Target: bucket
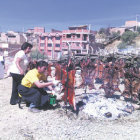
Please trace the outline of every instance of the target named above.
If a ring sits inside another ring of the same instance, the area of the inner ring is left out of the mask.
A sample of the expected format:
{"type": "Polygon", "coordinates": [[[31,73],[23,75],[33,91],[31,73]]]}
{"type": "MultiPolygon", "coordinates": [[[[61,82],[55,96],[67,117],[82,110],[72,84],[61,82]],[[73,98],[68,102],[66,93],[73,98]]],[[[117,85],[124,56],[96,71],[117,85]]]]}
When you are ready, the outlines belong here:
{"type": "Polygon", "coordinates": [[[50,104],[52,105],[56,103],[56,95],[50,95],[50,104]]]}

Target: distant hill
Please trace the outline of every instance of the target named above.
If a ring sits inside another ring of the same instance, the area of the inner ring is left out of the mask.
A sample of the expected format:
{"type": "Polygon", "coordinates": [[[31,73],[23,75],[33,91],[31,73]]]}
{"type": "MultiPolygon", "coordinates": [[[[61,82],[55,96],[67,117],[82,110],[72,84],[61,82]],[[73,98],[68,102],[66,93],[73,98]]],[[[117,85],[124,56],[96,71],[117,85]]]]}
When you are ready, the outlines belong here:
{"type": "Polygon", "coordinates": [[[113,49],[114,50],[116,50],[118,45],[123,41],[120,40],[116,40],[114,41],[110,44],[109,44],[105,47],[106,48],[104,49],[109,51],[113,49]]]}
{"type": "MultiPolygon", "coordinates": [[[[115,40],[111,43],[105,46],[105,49],[109,51],[109,50],[116,49],[119,44],[122,43],[121,39],[117,40],[115,40]]],[[[135,43],[133,44],[131,45],[137,48],[140,48],[140,34],[139,36],[135,38],[133,42],[135,43]]]]}

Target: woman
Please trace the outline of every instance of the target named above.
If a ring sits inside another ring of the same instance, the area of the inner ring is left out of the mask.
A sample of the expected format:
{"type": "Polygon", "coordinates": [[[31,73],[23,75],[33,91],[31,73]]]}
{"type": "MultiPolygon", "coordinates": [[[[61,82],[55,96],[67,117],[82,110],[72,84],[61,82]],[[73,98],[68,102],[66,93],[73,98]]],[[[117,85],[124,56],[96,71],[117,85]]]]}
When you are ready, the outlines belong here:
{"type": "Polygon", "coordinates": [[[3,79],[4,77],[4,70],[5,66],[4,61],[4,57],[2,53],[0,51],[0,79],[3,79]]]}
{"type": "Polygon", "coordinates": [[[18,100],[18,85],[20,84],[23,77],[27,68],[28,63],[29,63],[27,54],[30,53],[33,46],[30,44],[26,42],[21,46],[21,50],[16,53],[12,64],[10,68],[10,73],[12,77],[13,81],[12,86],[12,93],[10,101],[10,104],[13,105],[17,104],[18,100]]]}

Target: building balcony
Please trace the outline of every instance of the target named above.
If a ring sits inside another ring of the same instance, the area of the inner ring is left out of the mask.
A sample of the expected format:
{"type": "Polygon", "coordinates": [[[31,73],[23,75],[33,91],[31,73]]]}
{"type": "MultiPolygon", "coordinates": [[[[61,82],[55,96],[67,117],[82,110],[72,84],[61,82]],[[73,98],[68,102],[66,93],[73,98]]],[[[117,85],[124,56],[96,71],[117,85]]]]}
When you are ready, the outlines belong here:
{"type": "Polygon", "coordinates": [[[56,51],[60,51],[62,49],[59,47],[55,47],[54,50],[56,51]]]}
{"type": "Polygon", "coordinates": [[[81,50],[81,47],[80,46],[76,46],[72,45],[73,46],[68,47],[70,46],[63,46],[62,49],[65,50],[69,50],[67,49],[74,50],[81,50]]]}
{"type": "Polygon", "coordinates": [[[40,47],[40,50],[43,51],[44,49],[44,47],[40,47]]]}
{"type": "Polygon", "coordinates": [[[85,30],[81,29],[82,30],[65,30],[61,33],[66,34],[89,34],[91,32],[89,30],[85,30]]]}
{"type": "Polygon", "coordinates": [[[60,44],[61,41],[59,40],[55,40],[56,45],[57,44],[60,44]]]}
{"type": "Polygon", "coordinates": [[[86,43],[89,41],[87,40],[76,39],[72,39],[70,38],[71,39],[66,38],[67,39],[63,39],[62,42],[73,42],[86,43]]]}
{"type": "Polygon", "coordinates": [[[47,47],[47,50],[51,51],[52,49],[52,47],[47,47]]]}
{"type": "Polygon", "coordinates": [[[82,54],[87,54],[87,49],[83,49],[82,52],[82,54]]]}
{"type": "Polygon", "coordinates": [[[70,49],[73,50],[81,50],[81,47],[77,46],[70,46],[70,49]]]}
{"type": "Polygon", "coordinates": [[[40,40],[40,43],[45,43],[45,40],[40,40]]]}
{"type": "Polygon", "coordinates": [[[68,50],[70,48],[67,46],[62,46],[62,50],[68,50]]]}

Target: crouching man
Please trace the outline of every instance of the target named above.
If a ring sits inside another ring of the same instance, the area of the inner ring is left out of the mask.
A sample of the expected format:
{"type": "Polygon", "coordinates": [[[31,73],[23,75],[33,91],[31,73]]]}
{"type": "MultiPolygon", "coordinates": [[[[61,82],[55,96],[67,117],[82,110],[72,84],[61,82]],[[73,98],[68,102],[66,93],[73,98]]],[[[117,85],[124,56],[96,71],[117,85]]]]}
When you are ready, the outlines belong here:
{"type": "Polygon", "coordinates": [[[31,70],[29,70],[22,80],[21,83],[21,85],[19,85],[18,90],[19,93],[22,97],[22,99],[29,103],[30,103],[29,110],[30,111],[36,113],[41,111],[37,108],[43,106],[49,101],[49,97],[46,92],[43,88],[46,87],[53,85],[54,85],[53,82],[41,82],[43,81],[47,80],[46,79],[45,73],[48,65],[48,63],[44,61],[39,61],[37,64],[37,68],[35,68],[31,70]]]}

